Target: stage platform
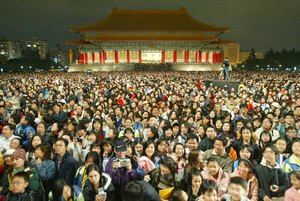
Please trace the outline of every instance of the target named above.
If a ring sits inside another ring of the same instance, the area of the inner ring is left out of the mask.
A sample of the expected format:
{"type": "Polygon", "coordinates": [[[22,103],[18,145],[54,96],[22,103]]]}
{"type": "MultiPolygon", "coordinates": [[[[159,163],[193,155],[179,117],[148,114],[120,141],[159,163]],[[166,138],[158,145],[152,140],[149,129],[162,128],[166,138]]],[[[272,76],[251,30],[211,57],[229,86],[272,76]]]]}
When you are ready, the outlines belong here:
{"type": "Polygon", "coordinates": [[[233,88],[236,90],[234,91],[238,91],[239,82],[234,80],[207,80],[206,79],[205,84],[207,87],[211,84],[213,84],[215,86],[219,87],[223,89],[226,89],[231,90],[233,88]]]}
{"type": "MultiPolygon", "coordinates": [[[[121,71],[133,71],[134,69],[134,64],[74,64],[69,67],[69,72],[88,71],[86,70],[110,72],[121,71]]],[[[183,64],[172,64],[172,71],[220,71],[222,68],[220,64],[185,64],[181,63],[183,64]]]]}

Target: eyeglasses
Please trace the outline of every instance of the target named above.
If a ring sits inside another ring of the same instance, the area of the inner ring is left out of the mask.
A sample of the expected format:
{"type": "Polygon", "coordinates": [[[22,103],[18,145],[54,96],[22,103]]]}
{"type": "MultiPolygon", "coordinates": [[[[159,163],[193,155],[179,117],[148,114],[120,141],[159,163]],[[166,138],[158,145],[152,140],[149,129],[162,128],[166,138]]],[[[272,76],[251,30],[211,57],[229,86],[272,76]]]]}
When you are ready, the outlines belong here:
{"type": "Polygon", "coordinates": [[[55,147],[64,147],[66,145],[62,144],[56,144],[55,147]]]}

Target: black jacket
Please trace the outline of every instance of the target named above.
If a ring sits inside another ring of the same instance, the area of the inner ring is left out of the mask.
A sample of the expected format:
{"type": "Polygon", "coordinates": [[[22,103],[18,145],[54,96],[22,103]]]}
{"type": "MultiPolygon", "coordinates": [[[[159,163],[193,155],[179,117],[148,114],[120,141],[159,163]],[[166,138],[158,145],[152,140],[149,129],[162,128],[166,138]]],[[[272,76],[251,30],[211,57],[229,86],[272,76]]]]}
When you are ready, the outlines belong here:
{"type": "Polygon", "coordinates": [[[215,139],[212,140],[207,138],[207,137],[202,140],[201,141],[199,144],[198,149],[204,152],[207,150],[215,148],[214,147],[214,145],[215,139]]]}
{"type": "Polygon", "coordinates": [[[66,152],[64,155],[60,164],[60,167],[58,167],[58,156],[55,157],[54,160],[56,168],[57,175],[56,178],[61,178],[65,179],[71,186],[73,184],[75,175],[78,168],[78,166],[77,162],[69,152],[66,152]]]}
{"type": "Polygon", "coordinates": [[[266,165],[266,164],[263,159],[263,161],[255,168],[256,177],[260,179],[258,180],[259,184],[259,200],[263,200],[263,197],[266,195],[271,198],[274,197],[279,197],[284,196],[285,191],[288,189],[288,180],[287,176],[281,169],[278,164],[274,167],[272,168],[266,165]],[[279,191],[275,193],[270,190],[271,185],[275,185],[279,186],[279,191]]]}
{"type": "Polygon", "coordinates": [[[7,196],[6,195],[5,201],[38,201],[40,200],[38,195],[35,192],[31,191],[33,192],[28,192],[26,191],[23,193],[14,194],[14,193],[10,191],[7,196]]]}
{"type": "MultiPolygon", "coordinates": [[[[105,173],[102,173],[100,177],[100,186],[99,188],[103,187],[104,191],[104,193],[105,191],[107,196],[106,201],[116,201],[114,185],[113,187],[112,181],[109,175],[105,173]]],[[[88,180],[87,180],[84,185],[83,190],[83,196],[85,201],[94,201],[97,194],[95,189],[92,183],[88,180]]]]}

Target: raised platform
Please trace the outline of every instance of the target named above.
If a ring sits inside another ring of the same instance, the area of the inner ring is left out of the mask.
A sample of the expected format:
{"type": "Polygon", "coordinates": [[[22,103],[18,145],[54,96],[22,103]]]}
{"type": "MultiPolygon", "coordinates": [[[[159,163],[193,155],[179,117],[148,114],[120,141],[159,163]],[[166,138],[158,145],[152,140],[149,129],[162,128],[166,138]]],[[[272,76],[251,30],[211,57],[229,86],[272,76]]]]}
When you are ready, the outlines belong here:
{"type": "MultiPolygon", "coordinates": [[[[120,71],[133,71],[134,69],[134,64],[74,64],[69,67],[69,72],[84,71],[90,70],[95,71],[105,71],[109,72],[120,71]]],[[[175,71],[220,71],[222,67],[221,68],[221,64],[172,64],[172,70],[175,71]]]]}
{"type": "Polygon", "coordinates": [[[239,82],[234,80],[207,80],[206,79],[205,84],[207,87],[211,84],[213,84],[215,86],[219,87],[223,89],[226,89],[231,90],[233,88],[236,90],[234,91],[238,91],[239,82]]]}

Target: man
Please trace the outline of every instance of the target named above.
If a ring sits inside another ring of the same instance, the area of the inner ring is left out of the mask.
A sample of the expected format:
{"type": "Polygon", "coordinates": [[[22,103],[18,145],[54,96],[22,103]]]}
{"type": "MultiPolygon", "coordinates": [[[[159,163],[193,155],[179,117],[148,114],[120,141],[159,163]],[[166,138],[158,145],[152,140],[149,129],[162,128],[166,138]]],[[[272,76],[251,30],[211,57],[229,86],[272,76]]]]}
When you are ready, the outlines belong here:
{"type": "Polygon", "coordinates": [[[71,186],[73,184],[75,175],[78,167],[77,166],[77,162],[69,152],[67,152],[68,145],[68,141],[62,138],[60,138],[55,142],[54,147],[56,155],[54,159],[55,164],[56,166],[57,178],[61,178],[65,179],[71,186]]]}
{"type": "Polygon", "coordinates": [[[226,138],[223,136],[216,138],[214,145],[214,148],[209,150],[205,151],[203,155],[203,160],[207,160],[213,156],[214,156],[220,160],[220,165],[222,169],[226,172],[231,173],[232,167],[233,162],[231,156],[227,153],[226,153],[225,149],[228,142],[227,138],[226,138]]]}
{"type": "Polygon", "coordinates": [[[256,175],[258,179],[259,185],[259,200],[270,201],[274,198],[278,198],[283,196],[288,187],[288,180],[287,175],[283,172],[278,163],[276,163],[276,157],[279,153],[279,152],[276,146],[272,145],[268,145],[263,151],[263,158],[261,162],[255,169],[256,175]]]}
{"type": "MultiPolygon", "coordinates": [[[[274,129],[273,128],[273,121],[272,119],[267,117],[263,120],[262,127],[261,127],[255,131],[255,133],[258,139],[260,139],[260,136],[263,131],[266,131],[271,133],[273,143],[278,137],[279,139],[280,135],[278,131],[274,129]]],[[[258,140],[257,143],[259,142],[258,140]]]]}
{"type": "Polygon", "coordinates": [[[206,135],[207,137],[202,140],[199,144],[198,149],[204,152],[210,149],[213,149],[215,140],[217,136],[217,133],[215,128],[213,127],[208,127],[206,130],[206,135]]]}
{"type": "Polygon", "coordinates": [[[229,80],[229,69],[230,65],[228,57],[226,57],[223,64],[224,68],[224,80],[229,80]]]}
{"type": "Polygon", "coordinates": [[[30,141],[32,137],[36,134],[36,130],[32,127],[33,123],[33,118],[29,115],[25,115],[21,120],[19,125],[17,126],[15,131],[15,135],[20,137],[22,140],[22,144],[24,149],[28,150],[28,149],[30,145],[30,141]]]}
{"type": "Polygon", "coordinates": [[[2,129],[2,136],[0,136],[0,152],[3,152],[10,149],[10,145],[11,141],[15,138],[19,138],[19,137],[14,135],[15,127],[15,125],[11,124],[5,124],[2,129]]]}
{"type": "Polygon", "coordinates": [[[284,135],[284,139],[286,140],[286,147],[287,147],[285,152],[289,154],[292,154],[292,147],[293,141],[295,141],[298,137],[296,128],[293,126],[289,126],[291,127],[286,128],[286,135],[284,135]]]}
{"type": "Polygon", "coordinates": [[[122,194],[123,201],[133,201],[131,200],[140,201],[160,201],[160,198],[158,194],[152,186],[148,183],[142,180],[143,181],[132,181],[126,184],[122,189],[121,196],[122,194]]]}

